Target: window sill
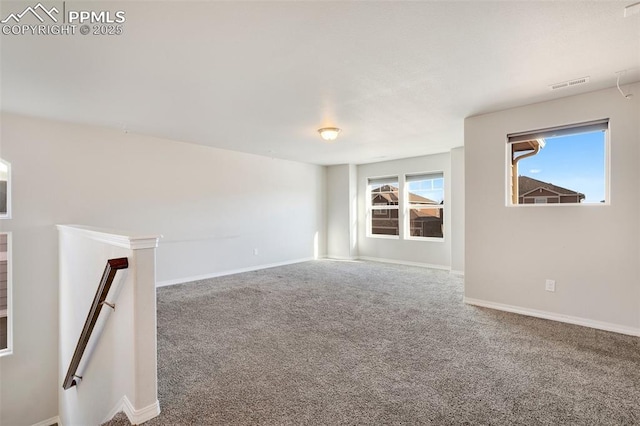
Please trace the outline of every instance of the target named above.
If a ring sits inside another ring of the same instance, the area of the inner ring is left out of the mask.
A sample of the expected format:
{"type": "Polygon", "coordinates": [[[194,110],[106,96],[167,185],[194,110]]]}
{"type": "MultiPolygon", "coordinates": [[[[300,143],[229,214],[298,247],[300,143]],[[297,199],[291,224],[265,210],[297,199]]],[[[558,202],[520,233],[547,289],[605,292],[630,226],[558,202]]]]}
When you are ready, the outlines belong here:
{"type": "Polygon", "coordinates": [[[407,237],[404,239],[409,241],[428,242],[444,242],[445,238],[444,237],[440,238],[436,237],[407,237]]]}
{"type": "Polygon", "coordinates": [[[610,202],[603,203],[542,203],[534,204],[536,203],[526,204],[507,204],[506,207],[514,208],[523,207],[537,207],[535,208],[544,207],[578,207],[582,208],[587,207],[596,207],[611,206],[610,202]]]}
{"type": "Polygon", "coordinates": [[[398,240],[400,239],[398,235],[382,235],[384,234],[378,235],[374,234],[371,234],[367,235],[367,238],[380,239],[394,240],[398,240]]]}

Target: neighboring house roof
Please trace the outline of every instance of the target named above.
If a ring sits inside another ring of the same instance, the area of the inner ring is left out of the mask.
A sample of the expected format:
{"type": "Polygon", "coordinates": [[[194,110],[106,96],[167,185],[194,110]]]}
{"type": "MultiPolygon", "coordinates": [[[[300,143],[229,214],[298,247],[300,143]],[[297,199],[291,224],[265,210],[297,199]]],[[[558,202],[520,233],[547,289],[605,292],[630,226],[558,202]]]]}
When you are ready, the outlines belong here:
{"type": "Polygon", "coordinates": [[[518,176],[518,191],[520,197],[525,196],[530,193],[540,189],[553,192],[559,195],[577,195],[581,201],[586,196],[579,192],[565,188],[549,183],[537,180],[527,176],[518,176]]]}
{"type": "Polygon", "coordinates": [[[439,220],[441,216],[441,210],[438,208],[425,208],[421,209],[410,209],[410,216],[411,220],[425,219],[423,220],[432,219],[439,220]]]}
{"type": "MultiPolygon", "coordinates": [[[[391,204],[398,204],[398,188],[394,186],[390,185],[384,185],[379,188],[371,191],[375,195],[384,199],[391,204]]],[[[415,204],[422,204],[435,205],[440,204],[433,200],[411,193],[409,193],[409,199],[410,203],[415,204]]]]}
{"type": "Polygon", "coordinates": [[[374,193],[378,197],[382,198],[387,201],[388,204],[397,204],[399,199],[398,194],[398,188],[390,185],[384,185],[379,188],[371,191],[373,195],[374,193]]]}

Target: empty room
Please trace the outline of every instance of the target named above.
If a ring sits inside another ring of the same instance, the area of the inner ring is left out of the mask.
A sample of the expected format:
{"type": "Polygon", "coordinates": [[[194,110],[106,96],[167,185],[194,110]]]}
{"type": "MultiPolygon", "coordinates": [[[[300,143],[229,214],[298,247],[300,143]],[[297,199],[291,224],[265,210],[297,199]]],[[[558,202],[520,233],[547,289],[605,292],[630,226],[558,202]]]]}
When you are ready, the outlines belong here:
{"type": "Polygon", "coordinates": [[[640,425],[640,2],[606,1],[3,1],[0,10],[0,426],[256,425],[460,425],[640,425]]]}

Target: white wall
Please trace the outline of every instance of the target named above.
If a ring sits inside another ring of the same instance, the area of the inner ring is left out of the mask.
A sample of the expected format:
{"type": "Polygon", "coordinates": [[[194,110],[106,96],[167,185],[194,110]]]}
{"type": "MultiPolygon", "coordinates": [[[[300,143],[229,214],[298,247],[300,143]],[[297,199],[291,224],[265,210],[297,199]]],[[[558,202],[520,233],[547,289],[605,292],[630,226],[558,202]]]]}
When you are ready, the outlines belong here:
{"type": "Polygon", "coordinates": [[[117,272],[105,300],[116,305],[114,310],[103,306],[76,374],[84,379],[81,383],[66,390],[58,388],[59,415],[62,425],[99,425],[119,411],[125,411],[133,424],[138,424],[159,414],[157,391],[157,373],[155,255],[158,238],[149,236],[141,238],[120,232],[114,234],[108,231],[59,225],[59,383],[63,383],[78,340],[108,259],[127,257],[128,267],[117,272]]]}
{"type": "MultiPolygon", "coordinates": [[[[134,374],[133,285],[132,270],[136,264],[130,264],[128,269],[119,271],[107,299],[118,307],[114,312],[104,308],[83,359],[87,367],[76,374],[88,378],[86,382],[66,390],[58,387],[59,409],[62,425],[88,424],[100,424],[109,412],[124,395],[134,395],[134,374]],[[98,329],[103,325],[105,329],[101,334],[98,329]]],[[[59,251],[60,266],[59,319],[59,383],[63,382],[99,281],[107,259],[125,257],[132,258],[131,250],[112,246],[81,238],[69,233],[61,233],[59,251]]]]}
{"type": "Polygon", "coordinates": [[[368,164],[358,166],[358,251],[361,258],[377,259],[428,265],[449,269],[451,264],[451,208],[446,204],[451,200],[450,181],[450,153],[439,154],[392,161],[368,164]],[[367,237],[366,203],[367,183],[369,178],[392,176],[401,176],[405,174],[414,174],[423,172],[443,172],[445,181],[445,238],[441,241],[422,241],[398,239],[367,237]]]}
{"type": "Polygon", "coordinates": [[[327,167],[327,255],[332,258],[339,259],[352,259],[358,256],[357,248],[357,169],[355,165],[347,164],[327,167]]]}
{"type": "Polygon", "coordinates": [[[316,166],[215,149],[101,128],[36,119],[3,113],[0,128],[0,156],[12,164],[13,219],[0,222],[0,231],[13,231],[14,329],[14,354],[0,359],[0,425],[29,425],[57,415],[57,377],[58,283],[56,223],[74,223],[164,235],[157,253],[157,276],[159,281],[181,281],[191,277],[302,259],[325,254],[325,167],[316,166]],[[253,255],[254,247],[260,251],[258,256],[253,255]]]}
{"type": "Polygon", "coordinates": [[[634,93],[633,101],[625,100],[615,88],[465,119],[466,218],[465,297],[539,313],[551,313],[559,319],[566,315],[568,320],[629,333],[640,333],[639,217],[640,83],[624,88],[634,93]],[[610,195],[611,205],[506,207],[506,134],[586,121],[601,118],[610,118],[611,164],[610,195]],[[557,280],[556,293],[545,292],[544,281],[548,278],[557,280]]]}
{"type": "Polygon", "coordinates": [[[465,215],[465,209],[464,154],[464,147],[459,147],[451,150],[451,175],[450,182],[452,195],[450,200],[451,210],[451,225],[450,229],[451,239],[451,272],[463,275],[465,267],[464,262],[465,215]]]}

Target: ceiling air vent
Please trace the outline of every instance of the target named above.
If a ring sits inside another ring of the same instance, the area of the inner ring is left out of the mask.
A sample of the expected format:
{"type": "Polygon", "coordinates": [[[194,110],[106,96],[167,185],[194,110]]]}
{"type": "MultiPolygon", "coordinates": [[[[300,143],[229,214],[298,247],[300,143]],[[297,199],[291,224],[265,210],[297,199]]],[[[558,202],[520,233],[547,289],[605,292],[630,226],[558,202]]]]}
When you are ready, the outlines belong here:
{"type": "Polygon", "coordinates": [[[584,77],[568,81],[553,84],[549,86],[551,90],[555,90],[576,86],[589,83],[589,81],[590,77],[586,76],[588,77],[584,77]]]}

